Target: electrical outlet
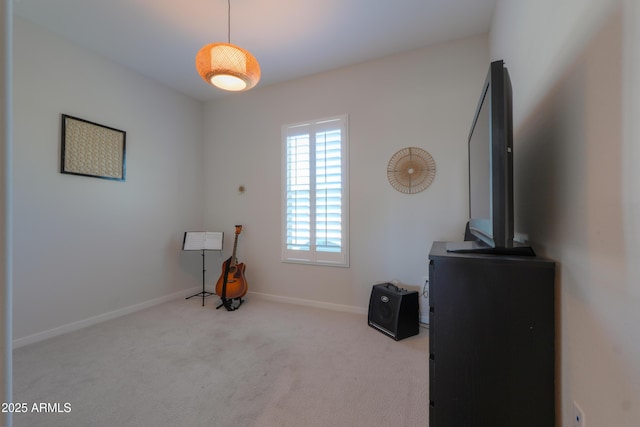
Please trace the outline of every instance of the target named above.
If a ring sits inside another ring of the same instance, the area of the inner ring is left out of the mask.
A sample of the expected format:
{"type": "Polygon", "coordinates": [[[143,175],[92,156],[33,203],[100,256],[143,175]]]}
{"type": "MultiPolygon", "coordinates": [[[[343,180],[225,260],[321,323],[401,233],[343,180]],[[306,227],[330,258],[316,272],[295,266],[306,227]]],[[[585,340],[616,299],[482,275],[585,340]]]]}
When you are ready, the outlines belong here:
{"type": "Polygon", "coordinates": [[[575,402],[573,404],[573,427],[586,427],[586,420],[584,414],[584,413],[579,405],[575,402]]]}

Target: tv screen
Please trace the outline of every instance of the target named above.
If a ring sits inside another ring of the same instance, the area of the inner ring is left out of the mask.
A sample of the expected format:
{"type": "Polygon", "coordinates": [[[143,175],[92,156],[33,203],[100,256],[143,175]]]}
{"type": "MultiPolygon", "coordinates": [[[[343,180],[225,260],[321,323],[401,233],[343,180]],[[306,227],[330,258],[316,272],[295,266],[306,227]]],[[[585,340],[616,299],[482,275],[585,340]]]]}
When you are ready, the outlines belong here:
{"type": "MultiPolygon", "coordinates": [[[[475,121],[472,133],[469,138],[468,155],[469,159],[469,218],[474,218],[474,235],[479,233],[482,240],[492,239],[492,225],[490,221],[491,215],[491,145],[489,119],[489,102],[482,102],[475,121]],[[486,235],[487,239],[482,239],[486,235]]],[[[487,95],[486,90],[483,94],[483,100],[487,95]]]]}
{"type": "Polygon", "coordinates": [[[447,251],[452,252],[465,252],[504,255],[518,255],[535,256],[532,247],[514,241],[513,155],[512,92],[510,77],[503,61],[493,61],[490,66],[471,127],[468,140],[469,206],[469,220],[464,242],[452,242],[447,244],[447,251]]]}
{"type": "Polygon", "coordinates": [[[513,148],[512,97],[511,81],[503,61],[494,61],[489,68],[469,134],[469,230],[475,237],[488,246],[494,248],[508,248],[513,246],[513,148]]]}
{"type": "Polygon", "coordinates": [[[470,130],[468,142],[469,168],[469,231],[478,239],[491,248],[509,248],[513,246],[514,226],[513,211],[513,141],[512,118],[512,90],[509,74],[502,61],[494,61],[491,65],[484,84],[474,119],[470,130]]]}

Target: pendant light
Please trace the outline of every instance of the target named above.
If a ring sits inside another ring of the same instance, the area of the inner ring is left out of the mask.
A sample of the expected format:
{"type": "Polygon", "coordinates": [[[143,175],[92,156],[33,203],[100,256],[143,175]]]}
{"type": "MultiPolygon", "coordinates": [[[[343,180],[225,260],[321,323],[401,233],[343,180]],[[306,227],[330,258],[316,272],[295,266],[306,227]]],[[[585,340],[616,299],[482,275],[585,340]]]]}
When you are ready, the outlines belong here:
{"type": "Polygon", "coordinates": [[[234,45],[230,43],[230,0],[228,0],[228,43],[212,43],[205,46],[197,53],[195,62],[197,71],[204,81],[218,88],[229,91],[245,91],[254,87],[258,82],[260,78],[260,68],[258,63],[254,56],[246,50],[234,45]]]}

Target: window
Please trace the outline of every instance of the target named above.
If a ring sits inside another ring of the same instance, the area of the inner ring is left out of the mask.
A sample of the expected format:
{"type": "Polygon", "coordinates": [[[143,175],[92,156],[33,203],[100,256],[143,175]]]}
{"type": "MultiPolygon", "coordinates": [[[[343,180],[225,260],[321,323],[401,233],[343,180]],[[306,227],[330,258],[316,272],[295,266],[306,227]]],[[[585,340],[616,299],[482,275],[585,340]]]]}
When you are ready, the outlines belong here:
{"type": "Polygon", "coordinates": [[[283,261],[348,267],[348,184],[347,169],[348,125],[347,116],[340,116],[316,121],[282,126],[283,140],[283,228],[282,257],[283,261]]]}

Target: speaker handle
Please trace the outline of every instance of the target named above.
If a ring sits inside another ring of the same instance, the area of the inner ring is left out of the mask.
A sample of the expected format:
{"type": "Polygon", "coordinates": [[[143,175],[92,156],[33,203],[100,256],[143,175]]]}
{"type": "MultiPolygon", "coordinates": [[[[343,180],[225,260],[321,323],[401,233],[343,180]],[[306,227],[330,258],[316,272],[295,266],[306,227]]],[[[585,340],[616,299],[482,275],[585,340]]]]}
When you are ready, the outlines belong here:
{"type": "Polygon", "coordinates": [[[385,286],[388,290],[391,286],[392,287],[394,291],[395,289],[395,292],[400,292],[400,289],[395,285],[391,283],[387,282],[385,285],[385,286]]]}

